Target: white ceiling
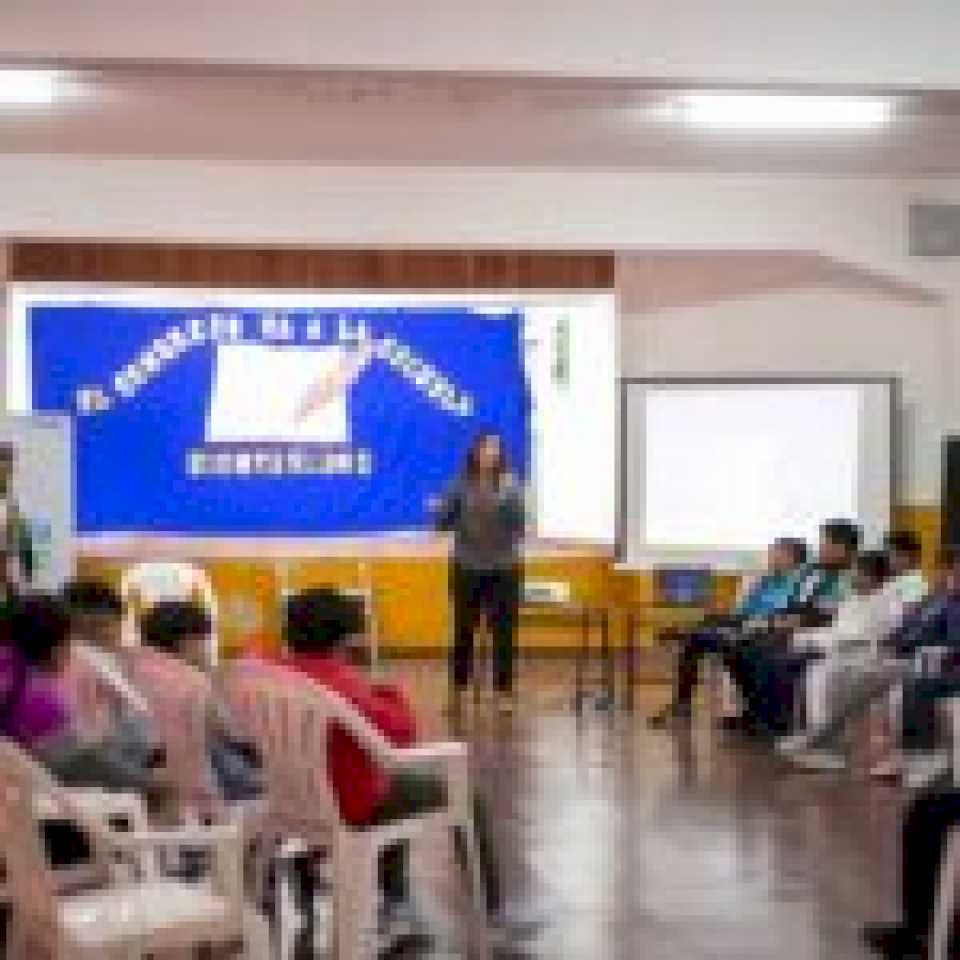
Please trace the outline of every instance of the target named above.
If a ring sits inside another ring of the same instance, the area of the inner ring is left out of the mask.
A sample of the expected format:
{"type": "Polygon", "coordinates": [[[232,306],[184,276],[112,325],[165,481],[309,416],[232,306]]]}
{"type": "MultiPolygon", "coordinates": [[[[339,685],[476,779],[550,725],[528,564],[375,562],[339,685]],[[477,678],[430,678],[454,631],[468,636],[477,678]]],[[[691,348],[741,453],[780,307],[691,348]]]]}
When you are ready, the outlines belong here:
{"type": "Polygon", "coordinates": [[[618,170],[666,169],[736,173],[937,178],[960,174],[960,2],[956,0],[803,0],[520,0],[404,0],[138,0],[0,0],[0,64],[57,65],[74,71],[86,95],[45,110],[0,107],[0,153],[203,159],[235,163],[386,167],[479,167],[618,170]],[[757,89],[895,93],[899,97],[897,121],[882,131],[755,135],[696,131],[656,116],[656,106],[676,90],[757,89]]]}
{"type": "Polygon", "coordinates": [[[676,89],[632,81],[388,73],[312,72],[241,68],[116,66],[72,72],[78,96],[47,108],[0,107],[0,153],[29,153],[209,158],[234,162],[348,166],[412,166],[629,169],[665,168],[729,172],[798,173],[862,176],[952,176],[960,173],[960,93],[900,94],[895,122],[885,130],[754,135],[693,130],[658,115],[657,107],[676,95],[676,89]]]}
{"type": "Polygon", "coordinates": [[[796,83],[942,89],[960,89],[960,60],[957,56],[960,8],[955,0],[506,0],[185,0],[2,0],[0,7],[0,58],[264,65],[319,69],[333,68],[637,78],[712,84],[796,83]]]}

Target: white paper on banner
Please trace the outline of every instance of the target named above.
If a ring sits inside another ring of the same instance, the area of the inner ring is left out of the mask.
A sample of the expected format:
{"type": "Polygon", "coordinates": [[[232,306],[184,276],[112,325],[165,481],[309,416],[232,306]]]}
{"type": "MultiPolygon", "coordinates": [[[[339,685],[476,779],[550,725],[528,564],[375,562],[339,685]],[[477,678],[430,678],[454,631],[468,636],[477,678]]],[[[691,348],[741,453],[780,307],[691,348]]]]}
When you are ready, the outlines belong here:
{"type": "Polygon", "coordinates": [[[351,357],[343,347],[319,346],[277,346],[257,344],[219,344],[217,348],[212,392],[207,419],[206,438],[209,443],[252,442],[344,444],[349,442],[347,415],[347,393],[352,382],[351,357]]]}

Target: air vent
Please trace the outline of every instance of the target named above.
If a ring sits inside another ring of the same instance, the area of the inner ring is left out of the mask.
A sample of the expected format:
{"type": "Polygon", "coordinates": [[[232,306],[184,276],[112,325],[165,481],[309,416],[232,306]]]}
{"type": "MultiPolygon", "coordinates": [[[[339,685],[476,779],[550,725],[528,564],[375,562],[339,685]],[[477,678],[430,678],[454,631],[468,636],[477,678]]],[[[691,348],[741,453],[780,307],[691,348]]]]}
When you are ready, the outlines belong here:
{"type": "Polygon", "coordinates": [[[909,251],[911,256],[930,258],[960,257],[960,204],[948,204],[921,202],[911,203],[909,210],[909,251]]]}

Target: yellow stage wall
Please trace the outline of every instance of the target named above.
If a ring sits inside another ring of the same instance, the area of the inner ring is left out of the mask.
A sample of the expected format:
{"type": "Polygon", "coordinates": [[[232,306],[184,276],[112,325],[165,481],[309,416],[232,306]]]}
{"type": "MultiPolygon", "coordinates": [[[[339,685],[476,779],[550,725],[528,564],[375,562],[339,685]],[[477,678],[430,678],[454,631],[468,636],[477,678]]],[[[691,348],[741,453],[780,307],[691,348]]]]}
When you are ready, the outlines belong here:
{"type": "MultiPolygon", "coordinates": [[[[238,547],[234,556],[222,540],[211,551],[194,542],[179,551],[169,542],[155,552],[148,537],[113,549],[101,540],[93,547],[81,546],[77,571],[119,583],[122,569],[139,559],[190,559],[209,573],[221,608],[221,640],[227,655],[255,641],[271,648],[277,647],[282,593],[311,585],[332,584],[355,588],[370,585],[374,594],[383,650],[400,655],[439,654],[446,649],[449,632],[447,565],[442,545],[393,543],[389,548],[367,546],[337,555],[315,555],[315,546],[298,554],[294,545],[265,556],[254,547],[238,547]]],[[[607,551],[580,549],[547,551],[531,557],[526,568],[530,578],[568,581],[575,602],[611,609],[611,641],[618,646],[623,643],[623,612],[629,605],[653,602],[653,585],[650,573],[617,571],[607,551]]],[[[523,623],[520,646],[531,651],[549,652],[573,651],[580,637],[573,625],[546,626],[538,621],[523,623]]],[[[927,569],[934,563],[939,534],[939,508],[926,506],[908,506],[895,510],[895,525],[918,531],[923,540],[927,569]]],[[[736,591],[736,577],[718,577],[715,607],[727,607],[736,591]]]]}

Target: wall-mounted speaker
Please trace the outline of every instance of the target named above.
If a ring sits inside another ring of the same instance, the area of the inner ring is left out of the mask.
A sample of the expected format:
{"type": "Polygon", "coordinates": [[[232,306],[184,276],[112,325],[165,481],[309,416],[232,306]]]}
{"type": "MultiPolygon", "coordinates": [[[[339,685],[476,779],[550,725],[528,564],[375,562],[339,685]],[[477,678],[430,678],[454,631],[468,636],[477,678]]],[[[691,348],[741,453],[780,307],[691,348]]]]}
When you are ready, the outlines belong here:
{"type": "Polygon", "coordinates": [[[909,252],[911,256],[927,258],[945,258],[960,257],[960,204],[955,204],[924,202],[913,202],[909,208],[909,252]]]}

